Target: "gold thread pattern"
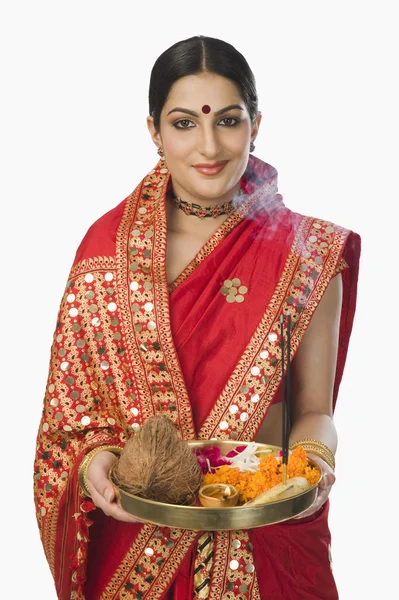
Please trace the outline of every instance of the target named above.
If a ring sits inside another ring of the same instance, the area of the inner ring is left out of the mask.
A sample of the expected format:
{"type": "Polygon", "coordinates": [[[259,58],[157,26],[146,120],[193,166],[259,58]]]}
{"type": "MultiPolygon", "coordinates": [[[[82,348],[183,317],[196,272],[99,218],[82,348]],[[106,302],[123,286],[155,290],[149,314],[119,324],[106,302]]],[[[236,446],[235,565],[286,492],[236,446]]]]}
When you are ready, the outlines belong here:
{"type": "Polygon", "coordinates": [[[75,264],[72,268],[69,275],[70,279],[78,276],[83,274],[99,270],[113,270],[115,267],[115,259],[111,256],[107,257],[101,256],[96,256],[96,257],[85,259],[75,264]]]}
{"type": "Polygon", "coordinates": [[[124,291],[121,299],[124,328],[130,341],[129,351],[140,394],[146,398],[146,403],[142,404],[143,418],[148,418],[158,412],[162,412],[178,425],[184,439],[195,439],[195,431],[191,408],[169,326],[169,301],[164,262],[166,247],[166,211],[163,203],[170,174],[161,161],[128,200],[122,221],[117,234],[117,271],[120,287],[124,290],[130,289],[130,298],[124,291]],[[127,259],[126,246],[129,250],[127,259]]]}
{"type": "Polygon", "coordinates": [[[253,548],[246,531],[227,531],[225,532],[218,532],[215,537],[214,558],[214,563],[210,588],[209,600],[261,600],[253,559],[253,548]]]}
{"type": "Polygon", "coordinates": [[[130,549],[101,596],[101,600],[114,600],[123,585],[124,589],[124,600],[134,600],[147,597],[156,600],[162,597],[166,588],[172,580],[182,561],[198,536],[198,533],[157,527],[144,523],[141,529],[130,549]]]}

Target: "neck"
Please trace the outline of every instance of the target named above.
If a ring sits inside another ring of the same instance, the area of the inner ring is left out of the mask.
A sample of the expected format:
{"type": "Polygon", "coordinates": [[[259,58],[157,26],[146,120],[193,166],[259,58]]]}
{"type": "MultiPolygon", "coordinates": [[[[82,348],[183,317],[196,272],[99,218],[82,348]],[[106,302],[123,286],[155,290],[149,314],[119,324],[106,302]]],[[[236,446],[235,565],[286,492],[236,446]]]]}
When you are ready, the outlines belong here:
{"type": "Polygon", "coordinates": [[[223,205],[232,201],[240,192],[240,181],[231,190],[219,197],[213,199],[194,196],[186,190],[180,189],[180,185],[173,185],[167,195],[167,208],[168,228],[178,231],[192,232],[194,234],[202,232],[213,232],[228,218],[229,214],[222,214],[216,217],[206,218],[202,219],[193,214],[185,214],[184,210],[173,202],[173,198],[177,197],[190,206],[193,204],[201,206],[203,208],[210,208],[223,205]]]}
{"type": "MultiPolygon", "coordinates": [[[[172,200],[173,196],[171,191],[167,196],[166,208],[167,212],[167,216],[168,230],[177,233],[183,233],[195,237],[207,238],[228,218],[228,214],[220,215],[215,218],[210,218],[200,219],[193,215],[187,215],[181,210],[175,206],[172,200]]],[[[219,203],[218,202],[207,203],[208,207],[219,203]]],[[[201,202],[202,207],[207,205],[201,202]]],[[[197,201],[199,205],[201,201],[197,201]]]]}
{"type": "Polygon", "coordinates": [[[236,185],[225,193],[217,197],[212,198],[194,195],[190,191],[183,188],[176,182],[172,182],[172,186],[170,192],[172,196],[181,198],[184,201],[192,204],[196,204],[205,207],[211,207],[229,202],[240,192],[240,180],[236,185]]]}

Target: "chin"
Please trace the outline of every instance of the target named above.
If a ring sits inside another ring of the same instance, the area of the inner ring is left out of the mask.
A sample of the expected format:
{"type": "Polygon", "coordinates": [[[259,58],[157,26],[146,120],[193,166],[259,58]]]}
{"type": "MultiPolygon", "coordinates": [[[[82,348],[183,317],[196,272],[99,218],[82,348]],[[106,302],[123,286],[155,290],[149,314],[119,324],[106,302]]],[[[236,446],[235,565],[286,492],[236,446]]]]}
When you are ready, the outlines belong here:
{"type": "Polygon", "coordinates": [[[190,188],[192,191],[193,195],[211,200],[222,196],[228,193],[238,182],[241,176],[238,174],[234,177],[230,174],[221,173],[220,176],[206,177],[196,178],[190,182],[190,188]]]}
{"type": "Polygon", "coordinates": [[[208,182],[208,185],[195,185],[191,186],[192,194],[196,197],[209,200],[213,200],[222,196],[228,193],[232,186],[225,183],[220,183],[216,184],[216,182],[208,182]]]}

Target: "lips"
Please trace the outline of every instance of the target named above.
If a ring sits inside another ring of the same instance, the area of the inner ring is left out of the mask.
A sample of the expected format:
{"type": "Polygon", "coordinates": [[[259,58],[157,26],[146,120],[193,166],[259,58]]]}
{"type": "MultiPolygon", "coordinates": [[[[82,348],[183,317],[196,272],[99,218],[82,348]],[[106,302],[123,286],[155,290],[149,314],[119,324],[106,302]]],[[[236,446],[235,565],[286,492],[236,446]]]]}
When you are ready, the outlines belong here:
{"type": "Polygon", "coordinates": [[[209,175],[207,176],[215,175],[222,171],[225,166],[226,166],[227,162],[228,161],[225,161],[216,163],[208,164],[201,164],[193,165],[196,170],[200,173],[204,175],[209,175]]]}

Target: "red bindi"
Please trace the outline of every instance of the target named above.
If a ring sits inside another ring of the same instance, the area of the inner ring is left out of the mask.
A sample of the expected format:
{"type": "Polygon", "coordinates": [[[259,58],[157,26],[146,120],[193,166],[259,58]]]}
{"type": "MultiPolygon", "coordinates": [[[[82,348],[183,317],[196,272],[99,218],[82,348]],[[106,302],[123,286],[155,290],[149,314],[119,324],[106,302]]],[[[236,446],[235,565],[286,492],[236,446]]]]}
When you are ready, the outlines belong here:
{"type": "Polygon", "coordinates": [[[206,114],[210,113],[211,109],[209,105],[205,105],[202,107],[202,111],[205,115],[206,114]]]}

